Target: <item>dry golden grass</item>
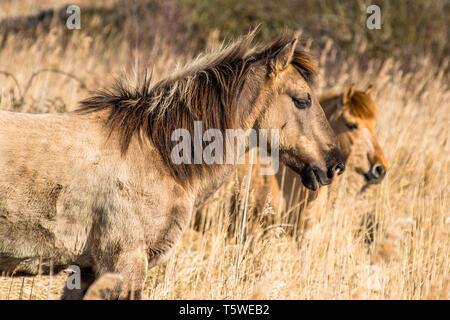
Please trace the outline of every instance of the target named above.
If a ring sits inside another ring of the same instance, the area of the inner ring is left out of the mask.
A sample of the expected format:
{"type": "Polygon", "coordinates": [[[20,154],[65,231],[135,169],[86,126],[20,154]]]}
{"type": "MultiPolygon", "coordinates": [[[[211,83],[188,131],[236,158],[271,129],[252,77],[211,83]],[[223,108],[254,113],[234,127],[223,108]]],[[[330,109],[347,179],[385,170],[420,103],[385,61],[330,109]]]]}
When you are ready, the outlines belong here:
{"type": "MultiPolygon", "coordinates": [[[[320,55],[322,71],[318,89],[341,89],[351,81],[363,89],[371,82],[374,86],[375,99],[379,105],[378,136],[390,164],[387,177],[380,185],[372,187],[364,196],[355,197],[351,189],[353,176],[349,174],[335,183],[336,194],[328,204],[326,213],[308,236],[296,242],[275,226],[267,235],[249,234],[242,243],[239,234],[233,239],[226,240],[227,203],[220,198],[209,207],[214,217],[204,235],[189,229],[167,262],[149,271],[145,294],[148,299],[419,299],[448,299],[450,287],[449,133],[450,115],[450,97],[447,59],[439,69],[426,57],[410,63],[415,73],[401,71],[396,60],[371,61],[362,72],[356,60],[337,64],[332,42],[320,55]],[[369,247],[364,241],[365,233],[360,231],[362,218],[369,213],[374,220],[373,242],[369,247]]],[[[0,53],[0,70],[9,74],[0,74],[0,109],[30,112],[59,112],[75,109],[78,101],[88,95],[75,76],[91,90],[105,86],[124,71],[131,70],[131,81],[135,81],[134,70],[153,69],[154,80],[163,77],[178,63],[183,63],[189,56],[175,56],[166,42],[157,43],[153,52],[138,52],[124,44],[106,44],[79,33],[72,38],[64,52],[58,44],[59,34],[55,31],[32,42],[11,36],[0,53]],[[27,83],[33,74],[44,69],[54,69],[67,72],[70,76],[48,71],[36,74],[21,102],[27,83]],[[18,81],[19,90],[11,74],[18,81]]],[[[58,298],[65,281],[64,273],[51,277],[0,277],[0,299],[39,299],[58,298]]]]}

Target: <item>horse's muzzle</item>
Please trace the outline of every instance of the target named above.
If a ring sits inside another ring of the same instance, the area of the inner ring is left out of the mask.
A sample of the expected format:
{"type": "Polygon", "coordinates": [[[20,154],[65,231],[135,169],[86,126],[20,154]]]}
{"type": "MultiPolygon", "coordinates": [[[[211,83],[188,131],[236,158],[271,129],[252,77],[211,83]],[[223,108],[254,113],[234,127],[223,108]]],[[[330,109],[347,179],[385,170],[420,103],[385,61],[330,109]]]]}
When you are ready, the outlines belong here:
{"type": "Polygon", "coordinates": [[[341,154],[340,151],[333,150],[334,157],[332,157],[334,161],[327,161],[332,163],[327,166],[327,170],[325,171],[317,167],[308,165],[300,172],[301,179],[304,186],[312,190],[316,191],[319,187],[319,183],[322,185],[330,185],[336,173],[339,175],[343,173],[345,169],[345,163],[341,154]]]}

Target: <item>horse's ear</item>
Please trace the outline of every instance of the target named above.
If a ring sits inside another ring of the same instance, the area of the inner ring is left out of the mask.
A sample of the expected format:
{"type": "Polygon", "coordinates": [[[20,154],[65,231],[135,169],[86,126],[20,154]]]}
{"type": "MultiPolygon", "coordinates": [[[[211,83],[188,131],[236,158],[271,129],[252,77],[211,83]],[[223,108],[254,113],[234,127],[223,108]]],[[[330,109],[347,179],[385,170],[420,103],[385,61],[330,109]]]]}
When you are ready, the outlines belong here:
{"type": "Polygon", "coordinates": [[[354,88],[354,83],[352,83],[346,87],[344,91],[343,99],[343,103],[345,104],[349,102],[351,99],[354,93],[354,91],[353,86],[354,88]]]}
{"type": "Polygon", "coordinates": [[[293,56],[297,43],[297,35],[292,40],[288,42],[276,53],[270,58],[269,62],[270,74],[276,74],[286,69],[289,64],[291,63],[293,56]]]}
{"type": "Polygon", "coordinates": [[[370,96],[372,92],[373,87],[372,84],[370,84],[365,91],[365,95],[366,94],[370,96]]]}

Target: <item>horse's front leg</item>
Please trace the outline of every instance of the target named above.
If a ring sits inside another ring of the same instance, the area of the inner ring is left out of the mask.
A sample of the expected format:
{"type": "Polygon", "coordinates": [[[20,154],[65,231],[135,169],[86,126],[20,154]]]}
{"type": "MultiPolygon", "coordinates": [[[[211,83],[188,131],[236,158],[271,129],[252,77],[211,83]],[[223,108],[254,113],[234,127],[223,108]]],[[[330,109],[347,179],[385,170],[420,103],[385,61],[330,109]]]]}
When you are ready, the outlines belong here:
{"type": "Polygon", "coordinates": [[[125,250],[110,258],[103,260],[99,260],[97,267],[98,276],[96,281],[89,287],[84,297],[87,300],[106,300],[129,299],[142,299],[142,295],[147,274],[148,262],[145,248],[142,246],[136,249],[127,251],[125,250]]]}
{"type": "MultiPolygon", "coordinates": [[[[149,217],[141,232],[148,237],[146,242],[139,236],[132,241],[124,241],[123,237],[111,238],[111,233],[107,233],[107,237],[99,239],[100,244],[93,253],[96,258],[96,270],[100,276],[87,291],[84,299],[141,299],[148,268],[156,265],[164,261],[178,242],[189,223],[193,209],[192,200],[179,198],[164,210],[160,208],[155,217],[149,217]],[[143,243],[131,249],[129,244],[143,243]],[[161,216],[161,212],[166,213],[161,216]]],[[[136,230],[132,230],[130,236],[136,234],[136,230]]],[[[149,212],[153,211],[149,207],[149,212]]]]}
{"type": "Polygon", "coordinates": [[[193,210],[193,204],[186,200],[179,199],[177,202],[173,203],[168,210],[163,222],[158,229],[157,235],[149,245],[147,250],[149,261],[149,268],[153,267],[165,261],[169,257],[172,250],[176,244],[180,241],[181,237],[189,224],[193,210]]]}

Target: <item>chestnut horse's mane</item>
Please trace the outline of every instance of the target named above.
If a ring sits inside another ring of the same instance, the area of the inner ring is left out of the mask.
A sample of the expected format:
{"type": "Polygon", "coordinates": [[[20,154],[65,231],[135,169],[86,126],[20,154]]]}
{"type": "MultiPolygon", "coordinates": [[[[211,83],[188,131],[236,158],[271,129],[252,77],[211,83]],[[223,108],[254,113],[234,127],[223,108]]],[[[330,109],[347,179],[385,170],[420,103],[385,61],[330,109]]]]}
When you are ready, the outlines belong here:
{"type": "MultiPolygon", "coordinates": [[[[366,119],[371,120],[375,119],[378,112],[378,109],[376,104],[369,94],[362,91],[355,90],[351,97],[349,101],[349,106],[351,111],[353,115],[362,119],[366,119]]],[[[331,100],[338,99],[338,98],[342,100],[343,93],[335,94],[337,93],[329,93],[323,94],[320,98],[320,103],[325,103],[331,100]]]]}
{"type": "MultiPolygon", "coordinates": [[[[259,51],[250,45],[256,33],[252,32],[240,40],[228,46],[224,46],[212,53],[201,55],[191,63],[170,77],[152,85],[151,80],[146,76],[142,84],[137,88],[131,88],[126,83],[118,81],[111,90],[97,91],[94,96],[82,101],[78,112],[89,113],[104,110],[109,110],[107,122],[111,129],[119,132],[121,152],[125,154],[135,133],[141,142],[142,137],[149,137],[174,176],[182,180],[188,179],[208,165],[175,165],[170,158],[172,147],[176,144],[170,140],[174,129],[186,128],[194,137],[194,121],[202,121],[203,129],[214,128],[224,131],[228,128],[234,128],[237,111],[237,102],[246,79],[251,71],[250,66],[252,62],[271,58],[295,38],[291,33],[284,33],[276,41],[259,51]]],[[[314,60],[308,53],[296,49],[291,63],[301,74],[307,82],[311,83],[317,71],[314,60]]]]}

